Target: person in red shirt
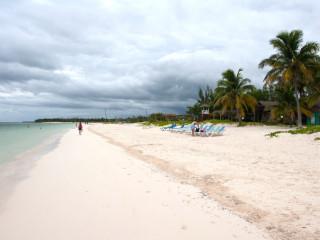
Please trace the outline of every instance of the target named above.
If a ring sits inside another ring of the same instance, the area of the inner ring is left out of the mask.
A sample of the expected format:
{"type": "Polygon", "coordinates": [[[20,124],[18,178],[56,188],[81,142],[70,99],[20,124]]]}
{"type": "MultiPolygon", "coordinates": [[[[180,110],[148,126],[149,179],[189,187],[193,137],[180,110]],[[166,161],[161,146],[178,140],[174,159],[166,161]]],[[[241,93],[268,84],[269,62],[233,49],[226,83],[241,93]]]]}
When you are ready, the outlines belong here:
{"type": "Polygon", "coordinates": [[[83,130],[83,128],[81,123],[80,121],[78,129],[79,130],[79,134],[80,136],[83,130]]]}

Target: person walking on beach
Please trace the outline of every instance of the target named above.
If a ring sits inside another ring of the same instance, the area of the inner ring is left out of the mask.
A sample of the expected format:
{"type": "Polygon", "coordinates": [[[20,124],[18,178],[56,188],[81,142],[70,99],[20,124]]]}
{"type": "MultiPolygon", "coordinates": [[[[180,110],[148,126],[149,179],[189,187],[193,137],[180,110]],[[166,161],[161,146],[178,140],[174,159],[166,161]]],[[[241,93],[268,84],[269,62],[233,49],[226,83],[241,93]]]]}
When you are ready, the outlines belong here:
{"type": "Polygon", "coordinates": [[[192,122],[191,127],[192,132],[192,136],[194,136],[195,129],[197,124],[197,121],[193,121],[195,122],[192,122]]]}
{"type": "Polygon", "coordinates": [[[79,134],[80,136],[83,130],[83,128],[81,123],[80,121],[78,129],[79,130],[79,134]]]}

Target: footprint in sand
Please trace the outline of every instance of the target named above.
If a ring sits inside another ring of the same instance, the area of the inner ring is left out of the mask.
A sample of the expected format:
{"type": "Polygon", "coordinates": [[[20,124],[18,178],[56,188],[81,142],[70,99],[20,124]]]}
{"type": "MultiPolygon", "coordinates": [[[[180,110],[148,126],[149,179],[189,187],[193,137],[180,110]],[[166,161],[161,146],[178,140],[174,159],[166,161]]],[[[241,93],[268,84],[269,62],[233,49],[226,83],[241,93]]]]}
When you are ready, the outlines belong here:
{"type": "Polygon", "coordinates": [[[187,230],[187,226],[186,225],[182,225],[180,229],[183,230],[187,230]]]}

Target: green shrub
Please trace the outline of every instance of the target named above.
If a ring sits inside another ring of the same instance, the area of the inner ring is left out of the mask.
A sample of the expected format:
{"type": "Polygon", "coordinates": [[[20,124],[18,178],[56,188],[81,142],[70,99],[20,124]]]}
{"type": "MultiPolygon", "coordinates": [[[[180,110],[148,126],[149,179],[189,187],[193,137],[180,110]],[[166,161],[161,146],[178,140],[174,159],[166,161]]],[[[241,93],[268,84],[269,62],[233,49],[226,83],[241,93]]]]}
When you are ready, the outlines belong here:
{"type": "Polygon", "coordinates": [[[278,134],[288,132],[286,131],[278,131],[274,132],[269,133],[271,134],[266,134],[266,136],[274,137],[278,137],[278,134]]]}
{"type": "Polygon", "coordinates": [[[299,134],[312,134],[318,132],[320,132],[320,126],[307,126],[307,127],[295,130],[281,131],[272,132],[272,133],[265,135],[268,136],[273,137],[277,137],[278,135],[278,134],[282,133],[299,134]]]}

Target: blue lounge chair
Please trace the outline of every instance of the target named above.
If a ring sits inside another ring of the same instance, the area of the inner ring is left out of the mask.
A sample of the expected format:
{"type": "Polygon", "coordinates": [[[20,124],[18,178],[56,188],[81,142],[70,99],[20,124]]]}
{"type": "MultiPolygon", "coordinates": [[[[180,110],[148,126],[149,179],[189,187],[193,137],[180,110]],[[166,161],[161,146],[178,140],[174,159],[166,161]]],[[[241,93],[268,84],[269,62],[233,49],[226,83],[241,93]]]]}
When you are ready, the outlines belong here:
{"type": "Polygon", "coordinates": [[[212,133],[218,128],[220,128],[220,126],[215,125],[211,125],[213,126],[209,129],[207,129],[207,131],[201,134],[203,135],[200,136],[207,136],[207,137],[211,136],[212,133]]]}
{"type": "Polygon", "coordinates": [[[209,126],[208,125],[204,125],[204,127],[199,129],[199,132],[195,132],[195,135],[201,135],[203,131],[204,132],[207,131],[207,130],[209,126]]]}
{"type": "Polygon", "coordinates": [[[175,123],[171,123],[173,124],[169,127],[165,127],[159,128],[164,131],[170,129],[174,128],[177,124],[175,123]]]}
{"type": "Polygon", "coordinates": [[[177,129],[173,132],[183,133],[190,130],[191,126],[191,124],[189,124],[183,128],[179,129],[177,129]]]}
{"type": "Polygon", "coordinates": [[[225,130],[226,127],[224,126],[223,125],[220,129],[214,132],[214,135],[222,135],[225,130]]]}
{"type": "MultiPolygon", "coordinates": [[[[192,132],[191,128],[187,131],[185,132],[188,134],[192,134],[192,132]]],[[[199,133],[200,131],[200,129],[202,129],[204,125],[205,124],[201,124],[199,128],[199,133]]],[[[196,135],[196,132],[195,133],[196,135]]]]}
{"type": "Polygon", "coordinates": [[[181,127],[175,127],[171,129],[168,130],[173,131],[184,128],[185,124],[183,123],[181,127]]]}
{"type": "Polygon", "coordinates": [[[222,127],[220,126],[216,126],[212,128],[211,131],[208,132],[203,135],[206,136],[210,137],[214,136],[215,132],[220,131],[218,130],[222,127]]]}
{"type": "Polygon", "coordinates": [[[203,132],[200,132],[200,136],[203,136],[208,133],[211,132],[214,127],[214,125],[210,125],[207,129],[203,129],[203,132]]]}

